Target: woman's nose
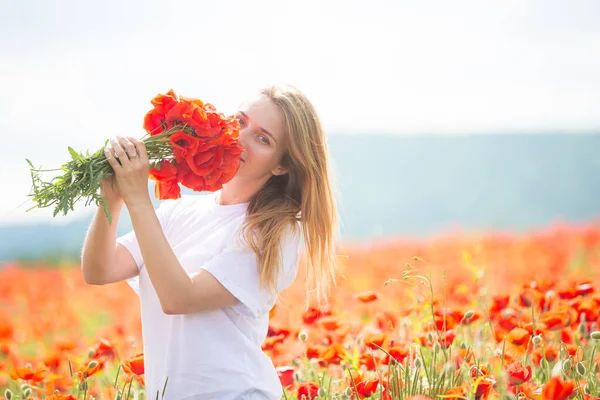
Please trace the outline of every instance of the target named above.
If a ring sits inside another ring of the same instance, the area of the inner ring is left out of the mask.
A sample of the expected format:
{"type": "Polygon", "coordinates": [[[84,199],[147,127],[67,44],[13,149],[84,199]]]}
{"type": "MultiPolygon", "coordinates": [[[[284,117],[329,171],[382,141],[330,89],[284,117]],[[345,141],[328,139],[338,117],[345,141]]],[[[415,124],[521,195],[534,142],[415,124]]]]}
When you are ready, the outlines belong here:
{"type": "Polygon", "coordinates": [[[245,129],[241,129],[239,135],[238,140],[239,144],[243,147],[245,147],[245,143],[247,142],[249,134],[249,131],[246,127],[245,129]]]}

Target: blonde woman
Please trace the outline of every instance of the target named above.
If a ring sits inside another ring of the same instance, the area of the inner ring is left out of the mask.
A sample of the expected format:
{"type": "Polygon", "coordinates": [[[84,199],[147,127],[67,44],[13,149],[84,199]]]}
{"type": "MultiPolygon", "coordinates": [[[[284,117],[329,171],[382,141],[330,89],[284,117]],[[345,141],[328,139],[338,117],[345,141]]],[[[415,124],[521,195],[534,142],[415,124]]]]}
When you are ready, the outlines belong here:
{"type": "Polygon", "coordinates": [[[303,245],[307,271],[307,288],[315,290],[319,303],[325,301],[336,281],[336,264],[334,244],[337,217],[332,188],[325,135],[315,109],[299,89],[286,85],[276,85],[260,91],[257,97],[241,106],[237,114],[241,127],[239,141],[244,149],[237,175],[219,191],[205,196],[184,196],[180,199],[164,201],[155,211],[147,189],[149,163],[143,143],[131,137],[114,139],[104,153],[115,171],[115,186],[103,181],[102,190],[115,223],[124,204],[128,209],[134,229],[129,234],[116,238],[117,223],[108,224],[102,209],[98,209],[87,234],[82,253],[82,272],[88,284],[102,285],[125,280],[140,294],[147,397],[154,400],[168,378],[165,399],[281,399],[282,388],[273,364],[260,348],[267,334],[269,313],[279,294],[295,280],[303,245]]]}

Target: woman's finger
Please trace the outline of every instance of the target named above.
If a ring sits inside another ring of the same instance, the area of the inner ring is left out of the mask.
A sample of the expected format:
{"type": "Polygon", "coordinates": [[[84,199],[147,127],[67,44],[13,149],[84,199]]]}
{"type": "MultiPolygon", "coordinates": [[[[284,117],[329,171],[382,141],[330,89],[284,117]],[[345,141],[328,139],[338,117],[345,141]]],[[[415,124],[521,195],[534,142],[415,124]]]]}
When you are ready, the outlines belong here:
{"type": "Polygon", "coordinates": [[[147,151],[145,145],[146,144],[142,141],[132,137],[128,137],[128,138],[135,146],[137,150],[138,154],[142,160],[147,160],[148,158],[147,151]]]}
{"type": "Polygon", "coordinates": [[[131,160],[139,155],[138,154],[136,148],[132,142],[127,138],[123,137],[117,137],[118,142],[125,151],[127,155],[130,160],[131,160]]]}
{"type": "Polygon", "coordinates": [[[123,168],[127,168],[130,167],[131,163],[125,151],[118,141],[119,140],[113,139],[110,140],[110,141],[113,151],[116,155],[117,158],[118,156],[118,160],[123,168]]]}
{"type": "Polygon", "coordinates": [[[104,152],[105,156],[108,162],[112,167],[115,172],[116,173],[121,166],[117,160],[114,156],[112,149],[108,147],[107,146],[104,150],[104,152]]]}

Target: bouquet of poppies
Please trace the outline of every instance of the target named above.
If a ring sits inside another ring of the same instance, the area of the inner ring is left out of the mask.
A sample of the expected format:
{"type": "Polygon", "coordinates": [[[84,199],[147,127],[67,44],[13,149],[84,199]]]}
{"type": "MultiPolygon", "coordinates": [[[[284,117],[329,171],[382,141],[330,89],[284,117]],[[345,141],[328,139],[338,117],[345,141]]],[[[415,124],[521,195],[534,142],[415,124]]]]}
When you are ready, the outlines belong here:
{"type": "MultiPolygon", "coordinates": [[[[238,144],[239,124],[234,116],[227,117],[216,111],[214,106],[197,99],[179,96],[171,90],[165,94],[158,94],[151,102],[154,108],[145,115],[143,126],[147,133],[141,140],[145,145],[151,165],[149,178],[155,181],[155,197],[160,200],[181,198],[180,184],[195,191],[216,191],[233,178],[239,167],[239,158],[243,148],[238,144]]],[[[72,160],[55,170],[36,169],[29,159],[33,186],[31,195],[36,205],[29,209],[55,206],[54,216],[61,212],[65,215],[73,209],[76,202],[83,199],[86,206],[92,202],[102,206],[110,223],[111,218],[104,199],[99,193],[100,181],[114,173],[103,152],[104,147],[92,154],[82,154],[69,147],[72,160]],[[38,173],[48,171],[63,171],[63,174],[54,178],[48,182],[43,181],[38,173]]]]}

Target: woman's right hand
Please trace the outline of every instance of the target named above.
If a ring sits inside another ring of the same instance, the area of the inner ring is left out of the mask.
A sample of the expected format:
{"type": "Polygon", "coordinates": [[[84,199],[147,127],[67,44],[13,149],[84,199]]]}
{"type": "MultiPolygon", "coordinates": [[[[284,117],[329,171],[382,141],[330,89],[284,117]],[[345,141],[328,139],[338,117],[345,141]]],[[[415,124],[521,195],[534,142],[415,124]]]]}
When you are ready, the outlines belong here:
{"type": "Polygon", "coordinates": [[[108,177],[101,180],[100,193],[106,200],[107,206],[110,210],[122,206],[124,202],[120,194],[117,182],[114,175],[108,177]]]}

